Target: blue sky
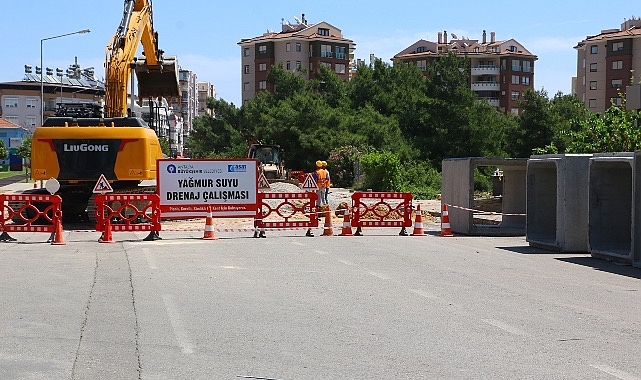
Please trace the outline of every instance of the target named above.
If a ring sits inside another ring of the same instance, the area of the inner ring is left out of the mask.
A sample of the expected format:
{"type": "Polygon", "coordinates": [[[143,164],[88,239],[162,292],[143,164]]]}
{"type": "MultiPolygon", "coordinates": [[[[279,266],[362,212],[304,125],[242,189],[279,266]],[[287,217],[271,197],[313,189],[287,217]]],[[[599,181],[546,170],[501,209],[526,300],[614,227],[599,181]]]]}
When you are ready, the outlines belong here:
{"type": "MultiPolygon", "coordinates": [[[[481,40],[483,30],[496,32],[496,40],[514,38],[539,58],[535,66],[535,89],[544,88],[551,97],[558,91],[570,93],[572,76],[576,75],[576,53],[573,47],[587,36],[597,34],[604,29],[619,28],[625,19],[641,15],[638,0],[622,0],[616,3],[596,2],[588,7],[583,0],[522,2],[497,0],[488,2],[460,0],[454,3],[447,2],[405,1],[394,2],[375,0],[361,3],[330,0],[316,2],[268,1],[246,1],[224,2],[205,0],[157,1],[153,2],[154,26],[159,35],[159,46],[168,55],[176,55],[182,68],[194,71],[200,81],[209,81],[216,86],[218,97],[240,106],[241,73],[239,40],[260,35],[270,29],[279,32],[282,18],[293,23],[304,13],[308,23],[325,21],[342,30],[343,36],[356,42],[355,57],[368,60],[371,53],[389,63],[389,58],[420,39],[436,41],[439,30],[481,40]]],[[[122,19],[124,0],[34,0],[28,1],[3,1],[3,20],[0,24],[2,55],[0,62],[0,82],[17,81],[24,77],[24,64],[40,65],[40,39],[89,28],[92,32],[45,41],[43,47],[44,66],[65,69],[77,58],[81,67],[94,67],[98,78],[104,77],[105,48],[122,19]]]]}

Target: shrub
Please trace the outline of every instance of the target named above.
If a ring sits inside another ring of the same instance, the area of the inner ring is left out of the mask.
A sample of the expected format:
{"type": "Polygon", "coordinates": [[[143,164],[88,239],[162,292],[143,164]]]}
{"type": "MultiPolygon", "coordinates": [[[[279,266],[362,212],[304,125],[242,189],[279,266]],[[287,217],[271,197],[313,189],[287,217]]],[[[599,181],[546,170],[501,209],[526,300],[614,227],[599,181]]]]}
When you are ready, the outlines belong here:
{"type": "Polygon", "coordinates": [[[429,161],[423,161],[419,162],[414,161],[403,164],[403,191],[412,193],[414,199],[435,199],[437,195],[441,193],[442,175],[429,161]]]}
{"type": "Polygon", "coordinates": [[[364,176],[364,180],[362,186],[363,189],[371,189],[374,191],[401,191],[402,187],[401,164],[398,155],[388,151],[380,151],[378,152],[366,153],[361,156],[360,163],[364,176]]]}
{"type": "Polygon", "coordinates": [[[328,168],[330,172],[332,185],[339,187],[349,187],[353,186],[355,178],[354,169],[355,162],[358,160],[362,153],[357,147],[351,145],[347,145],[331,150],[328,160],[328,168]]]}

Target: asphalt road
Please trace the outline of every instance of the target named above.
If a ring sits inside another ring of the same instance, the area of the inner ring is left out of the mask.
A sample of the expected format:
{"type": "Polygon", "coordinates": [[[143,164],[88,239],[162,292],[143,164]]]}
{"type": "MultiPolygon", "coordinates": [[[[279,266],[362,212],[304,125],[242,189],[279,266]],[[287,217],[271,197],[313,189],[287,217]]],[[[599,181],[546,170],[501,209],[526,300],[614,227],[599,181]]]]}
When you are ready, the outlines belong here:
{"type": "Polygon", "coordinates": [[[592,258],[584,254],[561,254],[530,248],[522,237],[438,237],[438,225],[428,225],[428,237],[398,236],[396,229],[365,229],[362,237],[319,236],[307,239],[302,231],[268,232],[266,239],[252,239],[250,233],[218,233],[219,241],[201,240],[202,232],[163,232],[161,241],[143,242],[144,233],[114,233],[115,244],[98,244],[98,232],[65,231],[66,246],[47,245],[47,234],[14,233],[18,242],[0,243],[0,379],[457,379],[641,379],[641,291],[641,270],[592,258]]]}

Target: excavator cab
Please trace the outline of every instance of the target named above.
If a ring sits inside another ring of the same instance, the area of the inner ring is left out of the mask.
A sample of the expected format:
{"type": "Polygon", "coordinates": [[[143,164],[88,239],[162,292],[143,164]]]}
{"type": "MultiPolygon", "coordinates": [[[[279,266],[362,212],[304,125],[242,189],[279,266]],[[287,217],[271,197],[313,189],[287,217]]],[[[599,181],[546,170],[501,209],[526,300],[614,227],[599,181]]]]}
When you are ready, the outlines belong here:
{"type": "Polygon", "coordinates": [[[135,62],[135,71],[138,82],[138,94],[141,98],[156,97],[180,97],[180,90],[178,86],[179,81],[178,76],[179,70],[176,56],[166,56],[156,65],[147,64],[146,58],[137,58],[135,62]]]}

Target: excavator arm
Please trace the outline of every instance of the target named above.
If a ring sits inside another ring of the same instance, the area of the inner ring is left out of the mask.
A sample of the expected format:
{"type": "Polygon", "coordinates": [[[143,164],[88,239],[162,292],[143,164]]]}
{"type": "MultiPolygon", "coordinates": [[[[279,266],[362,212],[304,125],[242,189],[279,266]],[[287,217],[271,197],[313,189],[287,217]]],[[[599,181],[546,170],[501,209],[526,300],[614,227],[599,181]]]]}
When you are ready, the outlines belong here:
{"type": "Polygon", "coordinates": [[[105,117],[122,117],[127,116],[127,102],[128,84],[135,70],[139,81],[138,88],[138,96],[143,97],[176,97],[180,94],[178,78],[178,69],[176,57],[163,57],[163,51],[158,48],[158,36],[153,27],[153,17],[151,0],[125,0],[123,17],[117,30],[107,47],[106,68],[106,94],[105,117]],[[145,58],[138,61],[135,56],[140,43],[142,45],[145,58]]]}

